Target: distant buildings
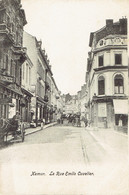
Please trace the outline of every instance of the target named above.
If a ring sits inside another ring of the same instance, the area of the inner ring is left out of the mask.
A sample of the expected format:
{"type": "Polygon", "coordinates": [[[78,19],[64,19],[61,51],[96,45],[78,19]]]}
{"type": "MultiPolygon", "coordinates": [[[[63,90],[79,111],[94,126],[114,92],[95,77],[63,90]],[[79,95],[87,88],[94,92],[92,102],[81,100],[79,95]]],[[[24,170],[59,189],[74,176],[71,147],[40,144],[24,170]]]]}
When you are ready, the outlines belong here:
{"type": "Polygon", "coordinates": [[[78,111],[78,104],[77,95],[71,95],[68,93],[69,94],[64,94],[62,97],[62,98],[64,102],[64,106],[63,110],[64,114],[67,114],[65,115],[70,114],[76,114],[78,111]]]}

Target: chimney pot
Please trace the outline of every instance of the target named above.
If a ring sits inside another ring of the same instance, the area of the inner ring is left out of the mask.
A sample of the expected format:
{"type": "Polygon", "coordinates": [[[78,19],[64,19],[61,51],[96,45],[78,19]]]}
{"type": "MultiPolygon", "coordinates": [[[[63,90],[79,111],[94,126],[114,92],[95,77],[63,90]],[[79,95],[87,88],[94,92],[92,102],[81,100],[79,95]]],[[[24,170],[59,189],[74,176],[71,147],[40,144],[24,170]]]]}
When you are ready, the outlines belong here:
{"type": "Polygon", "coordinates": [[[113,24],[113,19],[107,19],[106,22],[106,26],[112,26],[113,24]]]}

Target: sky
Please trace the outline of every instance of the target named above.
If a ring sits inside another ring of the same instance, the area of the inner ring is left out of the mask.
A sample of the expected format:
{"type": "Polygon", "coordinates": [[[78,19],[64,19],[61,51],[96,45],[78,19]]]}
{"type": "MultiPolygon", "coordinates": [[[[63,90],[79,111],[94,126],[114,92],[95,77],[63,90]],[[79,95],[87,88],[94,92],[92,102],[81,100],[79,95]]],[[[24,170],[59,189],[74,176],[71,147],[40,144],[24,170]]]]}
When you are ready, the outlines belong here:
{"type": "Polygon", "coordinates": [[[64,94],[69,93],[72,95],[76,94],[81,88],[81,87],[85,82],[85,77],[87,62],[88,53],[90,50],[89,43],[90,33],[96,31],[104,26],[105,26],[106,19],[113,19],[115,23],[124,16],[128,17],[129,11],[129,0],[21,0],[22,5],[25,11],[27,22],[27,24],[24,28],[24,30],[36,37],[38,40],[42,40],[42,49],[45,49],[49,60],[52,67],[53,76],[56,82],[58,89],[64,94]]]}

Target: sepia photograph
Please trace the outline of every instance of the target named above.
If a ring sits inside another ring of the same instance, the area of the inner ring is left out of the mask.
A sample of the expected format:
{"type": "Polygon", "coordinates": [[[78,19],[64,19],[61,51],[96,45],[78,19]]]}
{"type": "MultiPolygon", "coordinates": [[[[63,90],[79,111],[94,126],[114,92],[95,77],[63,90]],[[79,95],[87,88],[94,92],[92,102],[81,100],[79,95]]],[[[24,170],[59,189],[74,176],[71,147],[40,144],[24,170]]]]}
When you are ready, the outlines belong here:
{"type": "Polygon", "coordinates": [[[0,0],[0,195],[129,195],[129,183],[128,128],[129,110],[128,106],[129,78],[129,54],[128,50],[129,42],[128,34],[129,0],[82,0],[0,0]]]}

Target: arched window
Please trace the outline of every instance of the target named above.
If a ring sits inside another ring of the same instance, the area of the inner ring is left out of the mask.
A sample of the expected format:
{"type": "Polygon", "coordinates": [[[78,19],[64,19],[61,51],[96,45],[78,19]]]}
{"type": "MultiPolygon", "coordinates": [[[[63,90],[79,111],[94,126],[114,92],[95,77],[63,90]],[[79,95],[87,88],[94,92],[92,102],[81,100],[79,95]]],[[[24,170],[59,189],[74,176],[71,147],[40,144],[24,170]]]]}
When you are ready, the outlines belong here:
{"type": "Polygon", "coordinates": [[[105,93],[105,80],[103,76],[100,76],[98,80],[98,95],[104,95],[105,93]]]}
{"type": "Polygon", "coordinates": [[[114,80],[115,94],[123,94],[124,92],[124,86],[123,82],[124,84],[122,75],[119,74],[115,76],[114,80]]]}

